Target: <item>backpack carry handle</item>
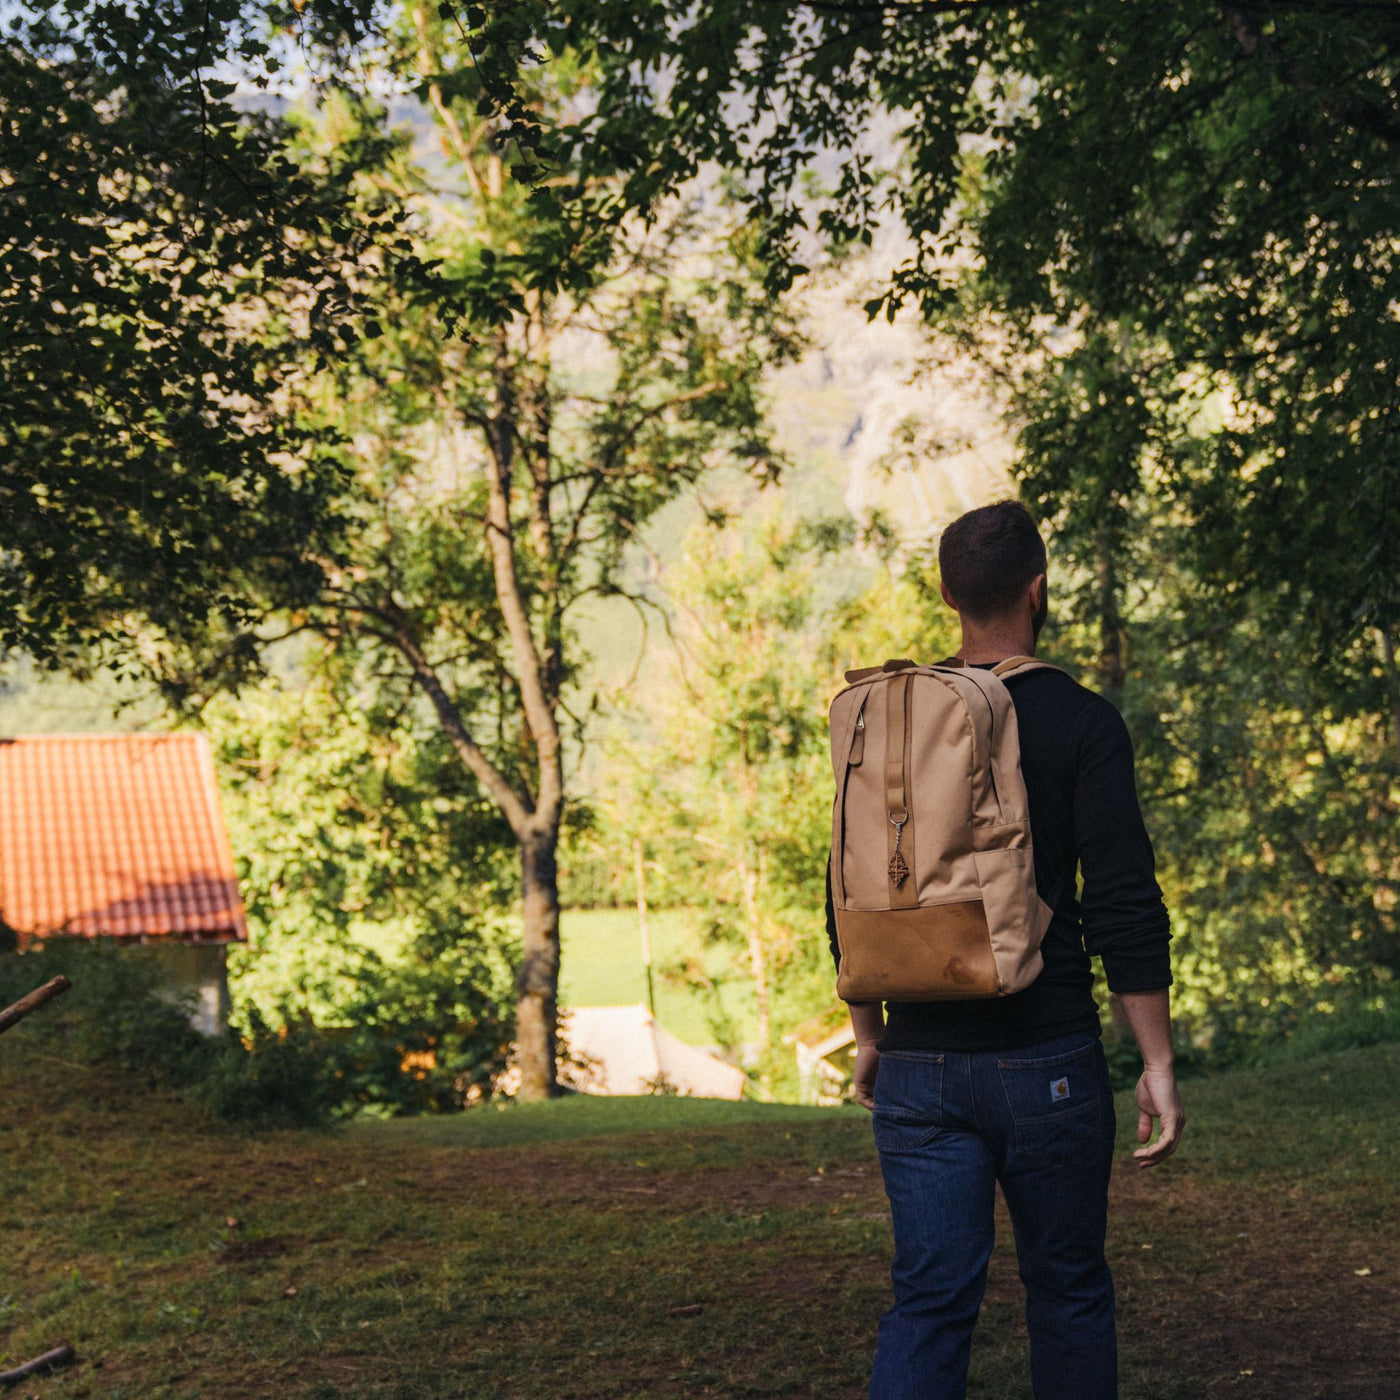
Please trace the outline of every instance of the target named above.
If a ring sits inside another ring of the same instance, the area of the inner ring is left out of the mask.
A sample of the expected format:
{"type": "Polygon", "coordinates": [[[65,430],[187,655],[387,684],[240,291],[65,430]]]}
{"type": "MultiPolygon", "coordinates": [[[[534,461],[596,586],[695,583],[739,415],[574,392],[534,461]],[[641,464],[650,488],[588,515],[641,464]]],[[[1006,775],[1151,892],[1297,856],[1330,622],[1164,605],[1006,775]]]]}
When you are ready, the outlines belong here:
{"type": "Polygon", "coordinates": [[[878,675],[892,673],[917,667],[918,663],[908,659],[889,659],[881,665],[847,670],[844,674],[847,684],[854,684],[878,675]]]}

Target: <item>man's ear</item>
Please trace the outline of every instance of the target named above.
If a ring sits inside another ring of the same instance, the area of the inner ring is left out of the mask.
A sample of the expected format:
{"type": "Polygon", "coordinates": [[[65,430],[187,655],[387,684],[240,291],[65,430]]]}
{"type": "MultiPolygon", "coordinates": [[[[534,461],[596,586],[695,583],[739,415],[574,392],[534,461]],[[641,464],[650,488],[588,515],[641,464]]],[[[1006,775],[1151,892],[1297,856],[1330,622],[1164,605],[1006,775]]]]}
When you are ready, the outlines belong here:
{"type": "Polygon", "coordinates": [[[943,600],[950,609],[957,611],[957,607],[948,590],[946,583],[940,579],[940,593],[943,600]]]}
{"type": "Polygon", "coordinates": [[[1033,578],[1029,587],[1029,599],[1033,613],[1037,612],[1045,605],[1048,588],[1048,579],[1046,573],[1040,573],[1033,578]]]}

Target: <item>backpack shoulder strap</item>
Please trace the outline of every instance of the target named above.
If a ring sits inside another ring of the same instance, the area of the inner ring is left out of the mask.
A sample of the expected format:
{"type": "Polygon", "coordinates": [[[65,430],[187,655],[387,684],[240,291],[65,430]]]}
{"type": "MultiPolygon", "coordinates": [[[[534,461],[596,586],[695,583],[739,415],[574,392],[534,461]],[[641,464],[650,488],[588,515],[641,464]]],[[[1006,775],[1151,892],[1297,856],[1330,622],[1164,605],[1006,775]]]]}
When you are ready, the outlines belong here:
{"type": "Polygon", "coordinates": [[[992,668],[992,674],[1001,679],[1035,670],[1061,671],[1062,669],[1050,663],[1028,656],[1021,655],[1007,658],[992,668]]]}
{"type": "MultiPolygon", "coordinates": [[[[1029,655],[1017,655],[1005,659],[990,669],[990,674],[1002,679],[1010,675],[1041,669],[1059,671],[1063,669],[1029,655]]],[[[940,668],[965,669],[972,670],[981,668],[971,668],[960,658],[953,656],[935,664],[940,668]]]]}

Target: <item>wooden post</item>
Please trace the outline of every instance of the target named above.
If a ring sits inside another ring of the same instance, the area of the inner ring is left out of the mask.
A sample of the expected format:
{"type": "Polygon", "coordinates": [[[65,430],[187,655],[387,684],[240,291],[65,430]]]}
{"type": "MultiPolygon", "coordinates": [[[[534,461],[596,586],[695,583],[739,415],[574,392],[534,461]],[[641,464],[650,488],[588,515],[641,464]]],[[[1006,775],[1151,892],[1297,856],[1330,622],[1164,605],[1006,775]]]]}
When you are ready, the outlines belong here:
{"type": "Polygon", "coordinates": [[[66,977],[58,976],[27,995],[0,1013],[0,1033],[7,1031],[37,1008],[53,998],[67,991],[72,985],[66,977]]]}
{"type": "Polygon", "coordinates": [[[633,842],[636,895],[642,954],[646,977],[648,1004],[652,1019],[656,1021],[656,1010],[652,958],[645,884],[645,865],[642,840],[636,837],[633,842]]]}

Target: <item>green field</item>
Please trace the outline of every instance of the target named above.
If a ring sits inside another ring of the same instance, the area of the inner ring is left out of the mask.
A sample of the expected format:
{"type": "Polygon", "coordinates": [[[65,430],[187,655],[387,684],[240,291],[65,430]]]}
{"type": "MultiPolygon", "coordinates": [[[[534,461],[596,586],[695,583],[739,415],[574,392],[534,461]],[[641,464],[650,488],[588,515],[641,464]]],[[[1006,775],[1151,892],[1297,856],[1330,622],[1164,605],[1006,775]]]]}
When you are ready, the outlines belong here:
{"type": "MultiPolygon", "coordinates": [[[[70,1339],[79,1363],[12,1393],[35,1400],[742,1400],[860,1400],[878,1316],[888,1297],[889,1226],[866,1116],[857,1108],[824,1110],[664,1099],[582,1099],[319,1131],[241,1134],[202,1125],[181,1102],[66,1063],[24,1025],[0,1042],[0,1367],[70,1339]]],[[[1294,1400],[1393,1400],[1400,1335],[1400,1047],[1388,1046],[1188,1084],[1190,1124],[1180,1156],[1154,1173],[1130,1167],[1133,1121],[1123,1094],[1110,1242],[1121,1316],[1123,1400],[1191,1400],[1218,1395],[1294,1400]]],[[[1020,1290],[1004,1216],[972,1363],[972,1400],[1029,1400],[1020,1290]]]]}
{"type": "MultiPolygon", "coordinates": [[[[668,1031],[693,1044],[712,1044],[719,1038],[713,1023],[717,1013],[728,1020],[732,1037],[740,1043],[755,1038],[754,999],[742,957],[728,947],[703,948],[694,917],[686,910],[651,911],[649,922],[655,972],[657,1018],[668,1031]],[[695,958],[715,985],[714,992],[696,989],[663,974],[666,967],[695,958]]],[[[560,998],[564,1007],[646,1003],[647,993],[637,914],[634,910],[564,910],[561,921],[562,960],[560,998]]]]}

